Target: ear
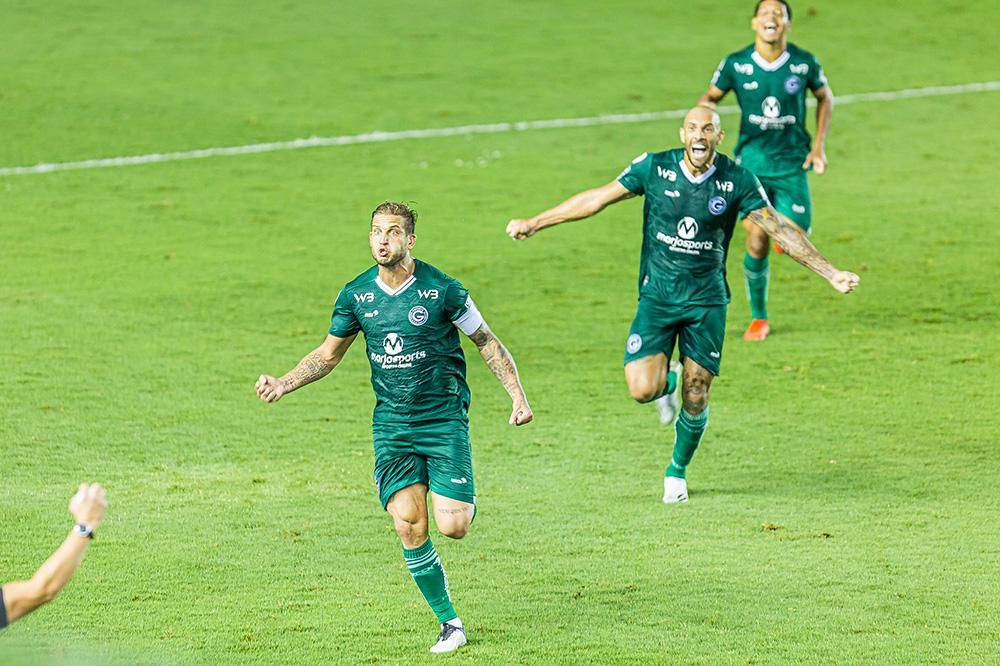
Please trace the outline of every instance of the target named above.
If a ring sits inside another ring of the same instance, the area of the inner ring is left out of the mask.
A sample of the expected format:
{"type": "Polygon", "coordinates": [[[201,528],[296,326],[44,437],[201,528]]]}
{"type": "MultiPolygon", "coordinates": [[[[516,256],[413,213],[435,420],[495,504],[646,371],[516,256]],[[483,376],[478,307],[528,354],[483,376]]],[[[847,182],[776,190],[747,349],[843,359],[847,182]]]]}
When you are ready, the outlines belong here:
{"type": "Polygon", "coordinates": [[[682,144],[686,144],[686,140],[685,131],[684,125],[679,128],[679,137],[682,144]]]}
{"type": "Polygon", "coordinates": [[[718,141],[716,145],[722,145],[723,142],[725,138],[725,131],[720,129],[719,133],[719,137],[718,141]]]}
{"type": "Polygon", "coordinates": [[[407,239],[407,248],[411,250],[414,246],[416,242],[417,238],[415,234],[410,234],[407,239]]]}

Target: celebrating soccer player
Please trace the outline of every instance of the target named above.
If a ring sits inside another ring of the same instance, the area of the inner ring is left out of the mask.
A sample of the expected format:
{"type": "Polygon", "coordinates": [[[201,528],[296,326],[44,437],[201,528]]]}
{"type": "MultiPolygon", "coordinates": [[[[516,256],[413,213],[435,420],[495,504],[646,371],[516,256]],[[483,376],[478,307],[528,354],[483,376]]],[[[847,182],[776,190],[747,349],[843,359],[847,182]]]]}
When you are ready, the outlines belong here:
{"type": "MultiPolygon", "coordinates": [[[[806,172],[811,169],[818,174],[825,173],[827,162],[824,148],[832,111],[834,98],[820,64],[812,54],[787,41],[787,34],[791,27],[792,9],[785,0],[762,0],[757,3],[751,25],[756,34],[755,43],[728,56],[721,62],[699,104],[714,107],[730,90],[734,90],[742,115],[739,139],[734,152],[738,163],[758,177],[778,214],[807,233],[811,230],[812,207],[806,172]],[[812,144],[805,126],[806,89],[812,91],[817,100],[816,136],[812,144]]],[[[768,236],[758,225],[746,224],[746,250],[743,265],[751,309],[751,322],[743,337],[748,340],[763,340],[770,332],[767,308],[769,275],[768,236]]]]}
{"type": "Polygon", "coordinates": [[[269,403],[332,372],[360,332],[364,332],[376,402],[373,419],[376,486],[382,506],[393,517],[410,573],[441,625],[437,643],[430,650],[435,653],[450,652],[467,643],[465,629],[454,608],[442,563],[428,535],[427,495],[430,490],[437,529],[444,535],[459,540],[467,534],[475,514],[475,492],[467,412],[470,400],[465,361],[457,330],[469,336],[514,403],[508,423],[522,426],[533,419],[513,358],[484,320],[465,288],[456,280],[410,255],[415,242],[415,212],[404,204],[386,201],[375,209],[371,217],[370,248],[377,264],[345,285],[337,298],[327,339],[280,379],[262,374],[256,384],[257,395],[269,403]]]}
{"type": "Polygon", "coordinates": [[[666,401],[676,389],[676,378],[667,369],[676,341],[683,361],[682,406],[676,421],[673,454],[665,473],[663,502],[687,502],[686,471],[708,423],[710,385],[720,371],[729,288],[725,278],[725,258],[737,218],[743,216],[776,240],[790,256],[829,281],[841,293],[851,292],[860,280],[856,274],[835,269],[796,226],[777,216],[756,176],[715,150],[724,137],[717,112],[698,106],[687,113],[679,133],[684,148],[638,156],[616,179],[601,187],[587,190],[532,218],[510,220],[506,233],[516,240],[524,239],[547,227],[593,216],[609,205],[639,195],[645,195],[643,233],[639,275],[639,305],[625,344],[625,376],[631,396],[638,402],[666,401]]]}

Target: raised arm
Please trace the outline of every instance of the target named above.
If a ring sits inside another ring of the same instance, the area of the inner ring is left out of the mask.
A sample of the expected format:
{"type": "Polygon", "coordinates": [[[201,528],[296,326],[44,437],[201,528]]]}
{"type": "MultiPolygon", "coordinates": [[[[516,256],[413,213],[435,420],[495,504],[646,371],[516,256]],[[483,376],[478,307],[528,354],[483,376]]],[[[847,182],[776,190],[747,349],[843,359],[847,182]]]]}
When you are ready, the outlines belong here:
{"type": "Polygon", "coordinates": [[[598,213],[609,205],[636,196],[618,181],[614,180],[603,186],[578,193],[560,204],[529,219],[513,219],[507,224],[506,233],[515,240],[523,240],[533,235],[540,230],[561,223],[588,218],[598,213]]]}
{"type": "Polygon", "coordinates": [[[747,218],[762,229],[777,242],[789,256],[825,279],[841,293],[850,293],[859,284],[859,277],[853,273],[836,269],[815,247],[800,228],[787,221],[768,206],[751,212],[747,218]]]}
{"type": "Polygon", "coordinates": [[[101,522],[107,506],[105,490],[98,484],[82,484],[70,501],[69,509],[77,522],[60,547],[44,562],[29,580],[6,583],[2,587],[2,596],[8,624],[13,622],[55,598],[73,577],[84,558],[94,532],[101,522]]]}
{"type": "Polygon", "coordinates": [[[816,129],[814,141],[811,150],[801,168],[808,170],[811,166],[815,174],[822,174],[826,171],[827,160],[825,152],[825,144],[834,105],[834,96],[829,85],[825,85],[813,92],[817,100],[816,119],[816,129]]]}
{"type": "Polygon", "coordinates": [[[510,353],[484,321],[469,337],[476,344],[480,354],[488,366],[507,392],[512,401],[513,405],[509,423],[517,426],[527,424],[533,419],[533,415],[520,381],[516,365],[510,353]]]}
{"type": "Polygon", "coordinates": [[[710,85],[704,94],[698,100],[697,105],[715,109],[718,103],[722,100],[726,93],[722,90],[711,83],[710,85]]]}
{"type": "Polygon", "coordinates": [[[276,402],[284,395],[326,376],[339,364],[347,350],[356,338],[356,334],[345,338],[329,335],[321,345],[301,359],[295,368],[279,378],[262,374],[257,381],[255,387],[258,396],[265,402],[276,402]]]}

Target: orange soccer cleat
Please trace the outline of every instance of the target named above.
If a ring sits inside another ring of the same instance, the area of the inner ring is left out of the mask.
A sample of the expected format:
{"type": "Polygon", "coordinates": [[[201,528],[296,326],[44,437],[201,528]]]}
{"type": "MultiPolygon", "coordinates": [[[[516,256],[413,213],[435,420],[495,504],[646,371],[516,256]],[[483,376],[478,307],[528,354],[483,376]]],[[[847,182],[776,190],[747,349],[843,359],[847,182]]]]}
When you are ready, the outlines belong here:
{"type": "Polygon", "coordinates": [[[777,254],[784,254],[784,251],[778,243],[776,240],[773,244],[774,250],[777,254]]]}
{"type": "Polygon", "coordinates": [[[770,334],[770,327],[767,319],[753,319],[743,336],[744,340],[755,341],[764,340],[770,334]]]}

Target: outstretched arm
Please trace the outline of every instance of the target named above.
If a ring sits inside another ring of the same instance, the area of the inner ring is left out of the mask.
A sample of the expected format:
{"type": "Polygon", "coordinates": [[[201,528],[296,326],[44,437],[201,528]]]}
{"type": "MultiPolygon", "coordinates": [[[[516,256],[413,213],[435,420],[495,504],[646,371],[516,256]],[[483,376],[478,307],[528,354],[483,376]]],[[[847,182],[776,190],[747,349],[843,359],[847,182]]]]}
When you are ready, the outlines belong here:
{"type": "Polygon", "coordinates": [[[512,400],[513,405],[509,423],[513,425],[523,425],[528,423],[534,418],[522,386],[514,360],[510,353],[484,321],[469,337],[476,345],[482,357],[488,366],[503,386],[512,400]]]}
{"type": "Polygon", "coordinates": [[[295,368],[279,378],[262,374],[257,381],[255,387],[258,396],[265,402],[276,402],[284,395],[326,376],[339,364],[347,350],[356,338],[356,334],[345,338],[329,335],[321,345],[301,359],[295,368]]]}
{"type": "Polygon", "coordinates": [[[507,234],[516,240],[522,240],[531,236],[541,229],[561,223],[583,219],[593,216],[609,205],[636,196],[618,181],[615,180],[601,187],[591,189],[578,193],[560,204],[529,219],[514,219],[509,222],[506,229],[507,234]]]}
{"type": "Polygon", "coordinates": [[[85,526],[83,533],[76,528],[70,532],[60,547],[43,563],[30,580],[6,583],[1,588],[8,623],[13,622],[55,598],[72,578],[79,567],[91,541],[88,537],[100,525],[107,505],[105,490],[98,484],[82,484],[71,500],[69,509],[79,524],[85,526]]]}
{"type": "Polygon", "coordinates": [[[790,257],[827,280],[836,289],[842,293],[850,293],[859,284],[859,277],[853,273],[836,269],[812,244],[801,229],[786,220],[769,207],[765,207],[752,212],[746,217],[762,229],[777,242],[790,257]]]}
{"type": "Polygon", "coordinates": [[[812,148],[802,166],[806,171],[811,167],[816,174],[824,174],[827,163],[825,151],[825,142],[828,131],[834,103],[834,97],[831,88],[827,85],[814,91],[817,102],[816,119],[816,132],[812,148]]]}
{"type": "Polygon", "coordinates": [[[697,103],[698,106],[704,106],[712,109],[716,109],[718,102],[722,100],[726,93],[722,90],[711,83],[707,90],[699,99],[697,103]]]}

